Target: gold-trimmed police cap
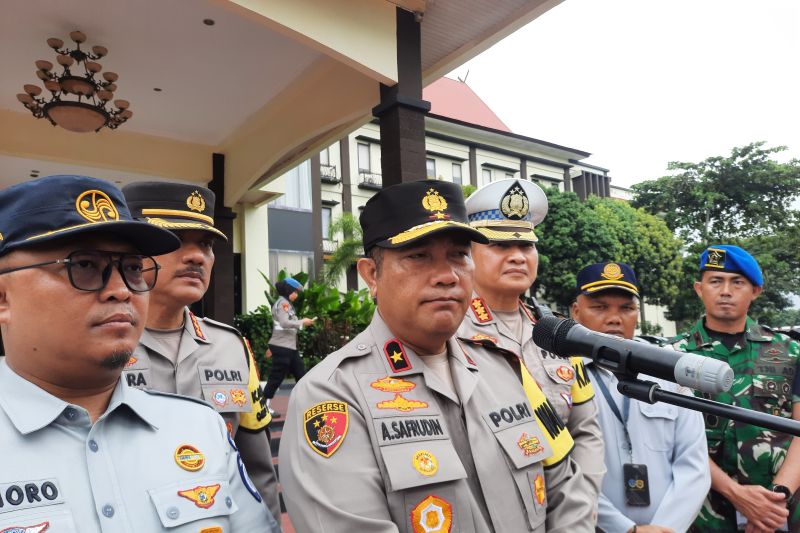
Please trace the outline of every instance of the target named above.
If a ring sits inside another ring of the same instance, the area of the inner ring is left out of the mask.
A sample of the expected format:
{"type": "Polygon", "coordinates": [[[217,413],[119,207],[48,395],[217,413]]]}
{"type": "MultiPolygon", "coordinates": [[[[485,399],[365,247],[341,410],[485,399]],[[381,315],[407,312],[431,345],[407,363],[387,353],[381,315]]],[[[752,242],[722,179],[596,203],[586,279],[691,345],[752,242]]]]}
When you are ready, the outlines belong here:
{"type": "Polygon", "coordinates": [[[78,235],[101,233],[117,236],[133,245],[142,253],[148,255],[159,255],[173,251],[180,246],[180,241],[168,231],[134,220],[126,204],[121,190],[107,181],[85,176],[73,175],[52,175],[17,184],[0,191],[0,256],[17,249],[78,235]]]}
{"type": "Polygon", "coordinates": [[[512,178],[495,181],[476,190],[466,201],[469,224],[493,242],[510,241],[519,241],[538,242],[533,228],[544,219],[548,210],[548,202],[544,191],[537,185],[529,181],[512,178]]]}
{"type": "Polygon", "coordinates": [[[466,211],[461,187],[453,183],[435,180],[421,180],[421,181],[402,183],[382,189],[367,202],[360,216],[360,224],[362,228],[364,250],[368,251],[375,246],[386,248],[398,248],[410,245],[418,240],[443,231],[458,231],[471,240],[484,243],[488,242],[486,238],[467,224],[466,211]]]}
{"type": "Polygon", "coordinates": [[[174,231],[187,230],[199,230],[206,231],[227,240],[227,236],[221,231],[214,227],[214,216],[215,194],[210,190],[201,186],[171,182],[152,182],[131,183],[122,189],[133,217],[153,225],[174,231]]]}
{"type": "Polygon", "coordinates": [[[612,289],[625,291],[639,297],[640,295],[638,282],[632,267],[624,263],[616,262],[604,262],[589,265],[580,270],[576,277],[577,290],[578,294],[590,295],[599,292],[612,289]]]}

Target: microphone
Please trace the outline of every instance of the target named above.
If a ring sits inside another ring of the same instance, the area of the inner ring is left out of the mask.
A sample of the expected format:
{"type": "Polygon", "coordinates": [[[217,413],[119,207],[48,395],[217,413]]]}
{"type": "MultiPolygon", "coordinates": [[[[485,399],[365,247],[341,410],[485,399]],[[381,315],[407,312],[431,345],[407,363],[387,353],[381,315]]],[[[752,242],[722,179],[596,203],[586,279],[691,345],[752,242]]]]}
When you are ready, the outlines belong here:
{"type": "Polygon", "coordinates": [[[580,355],[592,358],[596,364],[613,372],[642,373],[682,385],[702,392],[713,393],[728,391],[732,384],[734,373],[728,364],[709,357],[680,352],[589,330],[570,319],[560,319],[554,316],[543,316],[533,328],[533,341],[541,348],[555,354],[566,357],[580,355]]]}

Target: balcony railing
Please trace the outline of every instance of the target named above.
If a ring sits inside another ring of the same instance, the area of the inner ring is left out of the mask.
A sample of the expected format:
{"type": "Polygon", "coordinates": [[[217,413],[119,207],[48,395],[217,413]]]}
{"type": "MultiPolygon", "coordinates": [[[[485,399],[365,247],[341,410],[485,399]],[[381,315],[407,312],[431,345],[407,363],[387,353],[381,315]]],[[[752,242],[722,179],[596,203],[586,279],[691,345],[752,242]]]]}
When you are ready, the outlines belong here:
{"type": "Polygon", "coordinates": [[[369,171],[359,170],[359,180],[358,187],[364,189],[380,190],[382,187],[382,179],[381,174],[369,171]]]}
{"type": "Polygon", "coordinates": [[[337,176],[337,170],[336,166],[332,165],[324,164],[320,164],[321,176],[321,180],[323,183],[336,184],[340,183],[341,179],[337,176]]]}
{"type": "Polygon", "coordinates": [[[331,254],[335,251],[338,246],[338,241],[324,238],[322,242],[322,248],[324,254],[331,254]]]}

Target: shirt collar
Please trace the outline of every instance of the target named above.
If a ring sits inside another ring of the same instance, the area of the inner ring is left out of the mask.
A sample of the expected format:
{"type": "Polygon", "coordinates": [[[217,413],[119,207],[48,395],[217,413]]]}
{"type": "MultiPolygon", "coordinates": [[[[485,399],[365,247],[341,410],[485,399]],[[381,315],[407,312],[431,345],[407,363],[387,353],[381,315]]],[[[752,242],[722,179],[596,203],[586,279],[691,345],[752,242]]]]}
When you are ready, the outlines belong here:
{"type": "MultiPolygon", "coordinates": [[[[69,407],[80,411],[84,410],[82,407],[68,403],[56,397],[18,375],[2,360],[0,364],[0,405],[16,428],[23,436],[32,433],[50,425],[69,407]]],[[[149,409],[145,403],[135,397],[134,391],[119,380],[112,395],[108,408],[101,418],[106,418],[123,406],[147,424],[157,429],[154,423],[156,413],[149,409]]]]}

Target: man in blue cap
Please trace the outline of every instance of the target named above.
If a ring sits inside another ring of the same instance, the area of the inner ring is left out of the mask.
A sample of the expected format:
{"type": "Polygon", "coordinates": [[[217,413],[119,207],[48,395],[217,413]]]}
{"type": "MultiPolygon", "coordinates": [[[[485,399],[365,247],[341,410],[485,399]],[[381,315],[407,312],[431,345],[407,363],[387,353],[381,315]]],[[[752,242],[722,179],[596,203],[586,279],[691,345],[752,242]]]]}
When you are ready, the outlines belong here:
{"type": "Polygon", "coordinates": [[[7,355],[0,367],[0,532],[64,532],[99,533],[103,531],[192,532],[233,532],[278,531],[277,525],[260,499],[253,496],[254,490],[221,418],[209,406],[193,400],[132,389],[119,378],[141,335],[148,309],[149,291],[155,287],[160,267],[152,256],[174,251],[180,243],[169,231],[133,220],[120,190],[108,182],[83,176],[52,176],[12,186],[0,192],[0,325],[7,355]]]}
{"type": "MultiPolygon", "coordinates": [[[[800,385],[796,371],[800,352],[800,345],[785,336],[757,323],[747,316],[750,305],[762,292],[763,276],[758,263],[746,250],[734,245],[715,245],[707,248],[700,256],[700,280],[695,282],[694,288],[707,313],[690,330],[672,341],[677,349],[710,357],[727,362],[736,373],[731,391],[707,396],[716,401],[788,418],[800,419],[800,385]]],[[[710,458],[712,489],[693,527],[697,532],[749,531],[800,530],[796,493],[800,482],[800,442],[792,442],[794,437],[706,413],[705,424],[710,458]]]]}
{"type": "MultiPolygon", "coordinates": [[[[699,413],[661,403],[651,404],[628,399],[617,391],[617,376],[587,360],[587,368],[598,393],[596,398],[605,446],[605,461],[607,472],[603,480],[598,509],[598,528],[607,533],[669,533],[686,530],[690,526],[701,506],[710,484],[707,454],[702,418],[699,413]]],[[[588,329],[627,339],[633,338],[639,315],[639,285],[633,269],[628,264],[617,262],[604,262],[586,266],[577,275],[577,297],[571,308],[573,318],[588,329]]],[[[648,380],[658,383],[662,389],[672,392],[683,392],[677,385],[648,376],[648,380]]]]}

